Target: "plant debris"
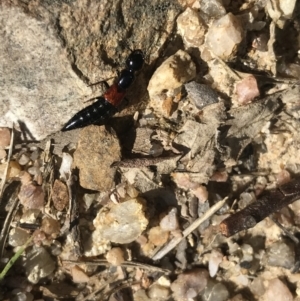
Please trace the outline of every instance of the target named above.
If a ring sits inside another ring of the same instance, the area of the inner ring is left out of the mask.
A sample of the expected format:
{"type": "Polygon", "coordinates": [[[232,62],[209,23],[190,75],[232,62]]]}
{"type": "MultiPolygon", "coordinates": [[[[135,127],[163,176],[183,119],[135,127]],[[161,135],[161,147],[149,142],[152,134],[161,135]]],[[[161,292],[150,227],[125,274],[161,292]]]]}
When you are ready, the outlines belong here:
{"type": "Polygon", "coordinates": [[[220,225],[220,229],[222,234],[228,237],[233,235],[240,231],[254,227],[256,224],[273,213],[276,212],[292,203],[300,198],[300,183],[299,179],[295,179],[281,186],[280,186],[275,190],[271,190],[265,195],[245,208],[225,219],[220,225]]]}

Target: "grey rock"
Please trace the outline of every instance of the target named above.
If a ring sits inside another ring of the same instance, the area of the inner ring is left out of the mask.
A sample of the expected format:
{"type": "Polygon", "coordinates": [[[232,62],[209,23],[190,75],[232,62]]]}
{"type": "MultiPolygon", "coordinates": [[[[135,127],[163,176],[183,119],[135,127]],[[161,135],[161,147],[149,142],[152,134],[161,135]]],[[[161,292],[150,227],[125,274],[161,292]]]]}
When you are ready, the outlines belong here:
{"type": "Polygon", "coordinates": [[[202,109],[207,106],[211,104],[216,103],[219,101],[218,97],[218,93],[207,85],[196,83],[198,82],[191,82],[187,84],[186,83],[185,88],[189,97],[195,104],[198,109],[202,109]]]}

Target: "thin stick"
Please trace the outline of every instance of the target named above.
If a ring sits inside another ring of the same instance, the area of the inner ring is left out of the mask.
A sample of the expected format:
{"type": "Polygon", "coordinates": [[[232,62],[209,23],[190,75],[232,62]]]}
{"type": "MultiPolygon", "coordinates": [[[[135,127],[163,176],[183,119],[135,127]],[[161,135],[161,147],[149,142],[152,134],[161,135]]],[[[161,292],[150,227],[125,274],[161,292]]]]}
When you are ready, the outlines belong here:
{"type": "Polygon", "coordinates": [[[285,207],[295,201],[300,199],[300,179],[298,178],[280,186],[276,189],[268,191],[266,194],[259,199],[240,211],[230,216],[221,222],[220,226],[220,230],[223,235],[227,237],[231,236],[239,232],[253,227],[259,222],[271,214],[285,207]]]}
{"type": "Polygon", "coordinates": [[[294,235],[290,232],[281,224],[275,219],[271,216],[269,218],[286,234],[295,244],[299,244],[299,239],[294,235]]]}
{"type": "MultiPolygon", "coordinates": [[[[152,272],[160,272],[166,274],[170,274],[171,271],[166,269],[164,269],[154,266],[147,264],[137,262],[125,261],[119,266],[126,268],[139,268],[144,270],[148,270],[152,272]]],[[[64,260],[61,262],[73,263],[78,265],[82,264],[100,266],[104,266],[108,267],[112,266],[107,260],[101,259],[97,259],[92,261],[86,260],[82,261],[70,260],[64,260]]]]}
{"type": "Polygon", "coordinates": [[[0,204],[2,200],[2,195],[4,186],[6,182],[7,175],[10,161],[12,153],[13,145],[14,136],[14,132],[13,128],[14,124],[12,124],[12,128],[11,137],[10,143],[8,156],[7,163],[5,169],[3,173],[3,175],[0,187],[0,204]]]}
{"type": "Polygon", "coordinates": [[[191,225],[182,232],[182,236],[174,238],[165,246],[153,256],[152,257],[153,260],[159,260],[172,250],[173,248],[181,242],[181,240],[188,236],[189,234],[197,228],[206,220],[210,217],[222,207],[225,203],[227,199],[227,197],[221,201],[215,204],[200,217],[194,221],[191,225]]]}
{"type": "Polygon", "coordinates": [[[177,154],[168,156],[160,157],[154,157],[156,158],[150,157],[138,158],[126,159],[112,163],[111,167],[115,167],[134,168],[139,168],[147,166],[155,165],[161,162],[174,159],[174,158],[182,156],[182,154],[177,154]]]}
{"type": "Polygon", "coordinates": [[[0,258],[2,258],[4,253],[4,249],[8,234],[11,223],[16,213],[16,209],[19,203],[18,193],[19,189],[16,189],[13,195],[12,200],[13,200],[11,206],[7,215],[0,234],[0,258]]]}

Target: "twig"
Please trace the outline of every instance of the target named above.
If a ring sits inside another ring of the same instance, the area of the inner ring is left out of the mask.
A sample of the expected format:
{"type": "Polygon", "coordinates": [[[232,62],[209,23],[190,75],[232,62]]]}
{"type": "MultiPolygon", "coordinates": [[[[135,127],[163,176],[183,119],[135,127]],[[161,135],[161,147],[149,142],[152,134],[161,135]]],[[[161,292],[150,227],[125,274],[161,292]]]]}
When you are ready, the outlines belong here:
{"type": "Polygon", "coordinates": [[[11,206],[7,215],[0,234],[0,258],[2,258],[3,257],[4,249],[8,234],[9,228],[13,219],[15,215],[16,211],[15,209],[17,208],[19,202],[18,193],[19,189],[16,189],[13,194],[12,199],[13,200],[11,206]]]}
{"type": "Polygon", "coordinates": [[[220,225],[220,230],[223,235],[227,237],[231,236],[241,231],[254,227],[257,223],[261,221],[272,213],[277,211],[285,207],[300,198],[300,178],[291,181],[277,188],[278,189],[271,190],[262,197],[255,202],[238,212],[230,216],[223,221],[220,225]]]}
{"type": "Polygon", "coordinates": [[[134,168],[138,168],[145,167],[158,164],[158,163],[176,158],[177,156],[178,158],[183,155],[181,154],[177,154],[168,156],[160,157],[154,157],[156,158],[150,157],[138,158],[126,159],[112,163],[111,167],[115,167],[134,168]]]}
{"type": "MultiPolygon", "coordinates": [[[[171,271],[147,264],[137,262],[125,261],[119,266],[126,268],[139,268],[144,270],[148,270],[152,272],[160,272],[165,274],[169,274],[172,272],[171,271]]],[[[71,263],[78,264],[76,265],[83,263],[87,265],[106,266],[108,267],[112,265],[106,260],[98,259],[99,260],[87,261],[85,260],[81,262],[82,261],[70,260],[63,260],[63,262],[71,263]]]]}
{"type": "Polygon", "coordinates": [[[275,219],[274,220],[273,216],[268,217],[286,234],[297,246],[299,243],[299,239],[294,235],[290,232],[281,224],[275,219]]]}
{"type": "Polygon", "coordinates": [[[2,196],[4,185],[5,185],[8,171],[10,160],[12,153],[13,145],[14,135],[14,131],[13,126],[14,128],[14,124],[12,124],[11,140],[10,143],[8,155],[7,162],[5,169],[3,173],[3,175],[0,187],[0,204],[2,200],[2,196]]]}
{"type": "Polygon", "coordinates": [[[83,252],[83,247],[81,243],[80,229],[78,225],[79,225],[79,208],[77,198],[76,189],[77,187],[75,182],[78,178],[73,174],[72,170],[66,182],[68,188],[69,198],[69,229],[74,245],[74,253],[78,258],[82,256],[83,252]]]}
{"type": "Polygon", "coordinates": [[[202,223],[210,217],[222,207],[225,203],[227,199],[227,197],[221,201],[217,203],[204,213],[201,217],[197,219],[187,228],[182,232],[182,236],[180,237],[173,238],[170,242],[155,254],[152,257],[153,260],[159,260],[163,257],[169,252],[177,245],[181,242],[181,240],[188,236],[190,233],[200,226],[201,222],[202,223]]]}

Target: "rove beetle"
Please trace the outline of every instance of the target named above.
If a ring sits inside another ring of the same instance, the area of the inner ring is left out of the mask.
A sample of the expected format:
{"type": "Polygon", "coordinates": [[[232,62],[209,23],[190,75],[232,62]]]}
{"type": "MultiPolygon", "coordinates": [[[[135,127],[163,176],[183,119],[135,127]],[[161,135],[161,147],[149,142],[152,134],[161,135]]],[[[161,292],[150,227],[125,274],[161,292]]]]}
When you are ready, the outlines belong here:
{"type": "Polygon", "coordinates": [[[140,71],[144,63],[144,53],[140,50],[135,50],[131,52],[126,61],[126,68],[121,71],[119,76],[114,84],[110,86],[104,94],[96,99],[97,99],[94,103],[88,106],[77,113],[66,123],[62,129],[62,131],[67,131],[72,130],[78,128],[84,127],[91,124],[102,122],[114,115],[118,110],[117,108],[125,96],[126,90],[130,87],[133,82],[135,78],[135,72],[140,71]]]}

